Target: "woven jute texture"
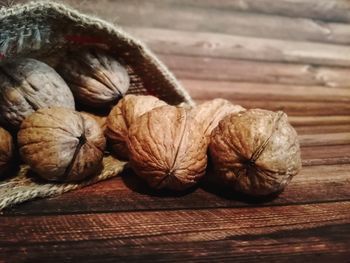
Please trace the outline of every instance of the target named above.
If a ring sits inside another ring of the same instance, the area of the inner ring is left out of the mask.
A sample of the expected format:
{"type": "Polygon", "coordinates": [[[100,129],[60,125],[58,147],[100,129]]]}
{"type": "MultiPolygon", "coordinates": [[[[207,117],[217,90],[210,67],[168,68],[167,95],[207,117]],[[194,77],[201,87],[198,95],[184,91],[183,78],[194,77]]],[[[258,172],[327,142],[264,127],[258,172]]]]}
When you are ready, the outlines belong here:
{"type": "MultiPolygon", "coordinates": [[[[97,18],[82,14],[62,4],[51,2],[34,2],[24,5],[18,5],[0,10],[0,63],[20,57],[30,57],[39,59],[53,65],[68,51],[78,52],[83,48],[97,47],[106,50],[118,60],[125,65],[130,76],[131,82],[129,93],[138,94],[152,94],[164,100],[170,104],[176,105],[182,103],[192,105],[193,103],[189,95],[169,71],[144,44],[130,36],[120,28],[116,26],[97,18]]],[[[34,176],[28,167],[24,165],[20,166],[19,170],[10,175],[4,180],[0,182],[0,211],[6,207],[36,198],[53,196],[97,182],[115,176],[122,171],[126,164],[107,155],[103,160],[104,168],[99,174],[88,180],[77,184],[54,184],[41,181],[34,176]]]]}

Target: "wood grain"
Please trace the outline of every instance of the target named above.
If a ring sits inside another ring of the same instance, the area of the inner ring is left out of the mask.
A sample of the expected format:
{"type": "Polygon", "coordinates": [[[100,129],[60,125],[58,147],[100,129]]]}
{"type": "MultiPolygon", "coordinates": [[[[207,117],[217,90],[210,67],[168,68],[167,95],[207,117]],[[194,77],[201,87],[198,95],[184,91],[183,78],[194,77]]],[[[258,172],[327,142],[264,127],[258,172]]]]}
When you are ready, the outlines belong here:
{"type": "Polygon", "coordinates": [[[78,3],[82,1],[73,1],[73,5],[78,7],[81,11],[101,15],[106,19],[119,25],[143,27],[165,28],[188,31],[216,32],[234,35],[251,36],[265,38],[287,39],[342,44],[350,44],[350,25],[345,23],[338,23],[322,22],[306,18],[296,18],[258,13],[252,13],[236,11],[232,9],[227,10],[223,9],[210,9],[197,6],[182,5],[175,2],[171,3],[162,1],[148,1],[141,10],[135,1],[110,1],[105,0],[96,8],[94,1],[86,1],[83,5],[78,3]]]}
{"type": "Polygon", "coordinates": [[[348,125],[334,125],[324,126],[326,125],[320,126],[296,126],[294,127],[298,133],[299,134],[312,134],[314,133],[319,134],[326,133],[346,132],[350,131],[350,124],[348,125]]]}
{"type": "Polygon", "coordinates": [[[307,64],[293,64],[272,62],[254,61],[208,57],[202,57],[175,55],[160,55],[160,57],[169,68],[174,72],[177,77],[185,79],[195,79],[206,80],[223,81],[244,82],[282,84],[286,84],[307,86],[309,85],[314,86],[337,87],[339,88],[350,87],[350,69],[339,67],[320,67],[307,64]]]}
{"type": "Polygon", "coordinates": [[[291,17],[303,17],[329,21],[350,22],[350,3],[346,0],[281,0],[277,1],[271,0],[258,0],[260,1],[250,0],[233,1],[227,0],[216,1],[206,0],[195,0],[191,1],[183,0],[166,0],[169,2],[175,2],[179,4],[187,4],[195,6],[210,8],[215,8],[227,10],[237,10],[247,12],[245,11],[256,13],[276,14],[291,17]]]}
{"type": "Polygon", "coordinates": [[[253,207],[236,209],[236,213],[231,209],[162,211],[146,212],[110,213],[51,216],[31,216],[29,221],[27,217],[2,217],[0,223],[5,232],[0,233],[1,244],[0,257],[14,260],[19,259],[24,250],[31,260],[35,259],[59,261],[63,258],[70,259],[84,258],[93,261],[104,255],[104,259],[112,259],[121,255],[125,257],[139,259],[148,255],[157,255],[158,259],[177,261],[185,256],[189,259],[196,255],[207,260],[217,256],[229,259],[241,259],[256,260],[257,256],[253,252],[260,251],[265,258],[279,258],[297,256],[306,258],[311,254],[344,256],[350,244],[345,232],[349,231],[350,207],[350,202],[333,203],[296,206],[266,208],[253,207]],[[204,247],[206,252],[202,255],[204,247]]]}
{"type": "MultiPolygon", "coordinates": [[[[274,111],[278,111],[280,110],[285,112],[291,116],[301,116],[299,117],[308,116],[319,116],[323,117],[327,116],[348,115],[350,111],[350,107],[349,103],[345,102],[317,102],[293,101],[277,100],[257,99],[253,96],[252,98],[248,99],[239,99],[235,97],[229,101],[233,102],[232,103],[240,105],[247,109],[256,108],[260,108],[274,111]]],[[[203,102],[208,100],[201,100],[195,99],[199,103],[203,102]]],[[[224,97],[222,94],[220,97],[224,97]]]]}
{"type": "MultiPolygon", "coordinates": [[[[213,11],[217,10],[230,11],[237,11],[260,14],[269,14],[295,18],[300,17],[309,18],[326,21],[345,22],[350,22],[350,3],[346,0],[281,0],[277,1],[271,0],[242,0],[238,1],[224,0],[217,1],[207,0],[149,0],[145,3],[138,0],[129,0],[128,3],[132,3],[129,8],[136,6],[140,8],[134,8],[135,13],[141,13],[145,9],[155,6],[172,7],[180,7],[184,10],[199,8],[213,11]]],[[[78,1],[80,0],[63,0],[62,2],[69,4],[83,11],[93,13],[107,18],[118,19],[110,15],[113,15],[113,11],[118,12],[116,9],[127,2],[122,0],[100,0],[98,5],[92,0],[78,1]]],[[[27,2],[22,0],[18,0],[15,2],[27,2]]],[[[165,17],[165,20],[170,19],[165,17]]],[[[214,21],[210,20],[210,23],[214,21]]]]}
{"type": "Polygon", "coordinates": [[[19,256],[25,251],[25,257],[28,262],[75,262],[79,261],[90,262],[110,262],[216,262],[258,262],[300,262],[305,261],[324,263],[333,262],[347,262],[348,254],[344,247],[348,246],[345,234],[348,230],[347,225],[334,225],[336,226],[314,228],[308,231],[300,230],[292,231],[296,234],[292,237],[289,232],[281,232],[275,235],[267,235],[266,238],[260,237],[252,238],[243,236],[242,238],[233,238],[229,240],[221,240],[198,242],[185,242],[146,244],[141,245],[122,240],[114,239],[71,242],[47,243],[36,244],[20,243],[14,247],[7,246],[0,251],[11,262],[20,262],[23,257],[19,256]]]}
{"type": "Polygon", "coordinates": [[[317,126],[324,125],[328,126],[329,125],[335,125],[350,124],[350,115],[344,115],[340,116],[289,116],[289,122],[295,126],[311,126],[315,125],[317,126]]]}
{"type": "Polygon", "coordinates": [[[338,66],[350,66],[350,47],[345,45],[335,45],[281,40],[236,36],[203,32],[191,32],[150,28],[142,28],[124,27],[128,32],[144,41],[156,52],[162,54],[170,54],[213,57],[229,58],[264,61],[301,63],[317,65],[338,66]]]}
{"type": "MultiPolygon", "coordinates": [[[[245,100],[254,98],[256,100],[281,101],[316,102],[343,102],[350,103],[350,89],[346,88],[327,88],[315,86],[298,86],[292,85],[272,84],[237,82],[192,80],[182,79],[181,82],[195,99],[211,99],[219,97],[224,97],[229,100],[238,99],[245,100]],[[204,94],[203,90],[207,91],[204,94]]],[[[350,113],[350,108],[348,112],[350,113]]]]}

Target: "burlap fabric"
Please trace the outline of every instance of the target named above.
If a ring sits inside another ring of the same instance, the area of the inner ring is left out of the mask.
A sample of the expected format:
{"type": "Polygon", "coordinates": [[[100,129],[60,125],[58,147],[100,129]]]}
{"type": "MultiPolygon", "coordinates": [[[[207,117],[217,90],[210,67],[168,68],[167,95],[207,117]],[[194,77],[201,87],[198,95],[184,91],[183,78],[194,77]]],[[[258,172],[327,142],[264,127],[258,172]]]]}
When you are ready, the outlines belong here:
{"type": "MultiPolygon", "coordinates": [[[[139,94],[152,94],[171,104],[185,103],[192,105],[192,100],[188,94],[169,71],[144,44],[130,36],[118,27],[100,19],[82,14],[62,4],[50,2],[33,2],[25,5],[18,5],[0,10],[0,63],[19,57],[32,57],[53,64],[69,50],[78,51],[84,47],[95,46],[107,50],[125,65],[130,75],[131,81],[130,93],[139,94]]],[[[104,168],[101,173],[90,179],[78,184],[54,184],[40,181],[33,176],[29,168],[23,165],[6,179],[0,182],[0,209],[35,198],[53,196],[97,182],[115,176],[122,171],[126,163],[117,160],[107,155],[104,159],[104,168]]]]}

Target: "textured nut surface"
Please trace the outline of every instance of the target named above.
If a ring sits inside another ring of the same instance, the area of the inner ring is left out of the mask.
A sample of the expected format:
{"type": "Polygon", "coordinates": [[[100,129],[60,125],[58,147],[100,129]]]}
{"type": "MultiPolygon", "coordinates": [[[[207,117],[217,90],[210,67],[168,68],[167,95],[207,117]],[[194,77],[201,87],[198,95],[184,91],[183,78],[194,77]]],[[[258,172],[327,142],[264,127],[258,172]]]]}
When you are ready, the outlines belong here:
{"type": "Polygon", "coordinates": [[[199,128],[198,125],[184,109],[171,106],[163,106],[152,110],[144,114],[130,127],[128,144],[130,161],[132,167],[137,174],[146,180],[151,187],[156,188],[166,188],[176,190],[183,190],[196,184],[200,178],[204,175],[207,162],[207,142],[208,138],[202,133],[198,132],[199,128]]]}
{"type": "Polygon", "coordinates": [[[33,59],[21,59],[0,66],[0,119],[4,124],[16,129],[19,127],[24,118],[40,108],[51,107],[65,107],[74,109],[75,105],[73,95],[69,88],[61,77],[50,67],[43,63],[33,59]]]}
{"type": "Polygon", "coordinates": [[[282,190],[299,171],[301,166],[300,150],[296,132],[288,122],[287,116],[282,112],[274,112],[258,109],[254,109],[235,115],[230,115],[224,118],[214,130],[211,136],[211,140],[209,150],[215,167],[219,175],[231,187],[238,191],[252,195],[268,195],[282,190]]]}
{"type": "Polygon", "coordinates": [[[106,122],[107,118],[108,117],[102,114],[89,112],[81,111],[80,113],[83,115],[87,115],[89,117],[93,118],[99,125],[102,130],[103,134],[105,131],[107,126],[106,122]]]}
{"type": "Polygon", "coordinates": [[[105,145],[105,139],[101,129],[97,123],[91,118],[75,111],[63,108],[48,108],[41,109],[31,115],[24,120],[18,133],[18,141],[19,149],[22,159],[39,175],[46,180],[65,182],[79,181],[95,173],[100,167],[102,161],[105,145]]]}
{"type": "Polygon", "coordinates": [[[0,127],[0,176],[2,176],[7,170],[10,166],[14,153],[14,149],[13,140],[11,134],[4,129],[0,127]]]}
{"type": "Polygon", "coordinates": [[[101,51],[91,50],[87,50],[78,52],[71,53],[61,61],[60,65],[57,68],[58,71],[67,82],[77,100],[86,105],[93,107],[100,107],[105,108],[115,104],[127,91],[129,87],[129,76],[126,70],[117,60],[101,51]]]}
{"type": "Polygon", "coordinates": [[[202,125],[203,132],[208,136],[210,135],[212,131],[224,117],[230,114],[236,114],[240,112],[245,111],[245,109],[239,105],[232,104],[230,101],[223,99],[217,98],[219,99],[214,99],[203,103],[194,108],[191,113],[194,118],[202,125]]]}
{"type": "Polygon", "coordinates": [[[127,161],[128,158],[128,151],[126,142],[128,137],[128,130],[131,125],[138,117],[147,112],[155,108],[166,105],[165,102],[153,96],[133,95],[127,95],[122,99],[118,103],[112,110],[107,119],[107,128],[105,133],[111,146],[113,151],[117,157],[127,161]]]}

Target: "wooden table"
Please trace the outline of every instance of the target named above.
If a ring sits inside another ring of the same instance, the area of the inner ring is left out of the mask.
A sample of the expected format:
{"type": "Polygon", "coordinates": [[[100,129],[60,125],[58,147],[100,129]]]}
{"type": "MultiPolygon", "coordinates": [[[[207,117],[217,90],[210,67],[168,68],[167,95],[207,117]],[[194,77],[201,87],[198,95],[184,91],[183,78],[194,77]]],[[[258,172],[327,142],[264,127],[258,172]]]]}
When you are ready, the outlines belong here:
{"type": "Polygon", "coordinates": [[[171,69],[198,102],[218,97],[222,97],[248,108],[258,107],[287,112],[300,137],[302,149],[303,169],[279,197],[259,204],[229,193],[201,186],[191,192],[179,195],[151,191],[130,170],[116,178],[57,197],[29,202],[7,210],[0,218],[0,262],[60,262],[64,261],[99,262],[137,261],[152,262],[158,261],[265,262],[350,262],[350,27],[350,1],[313,0],[213,1],[156,0],[148,1],[66,1],[81,10],[98,15],[112,22],[116,22],[148,44],[171,69]]]}

